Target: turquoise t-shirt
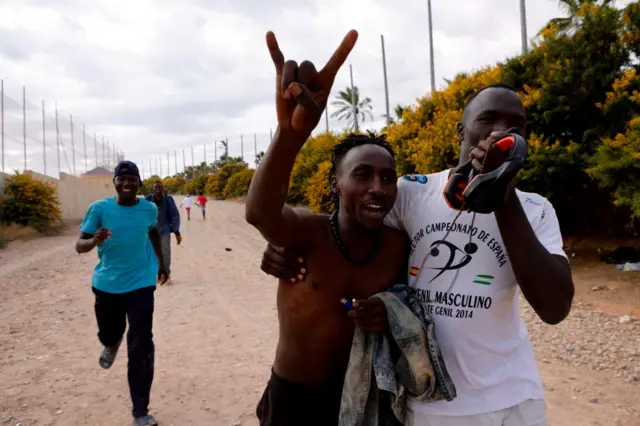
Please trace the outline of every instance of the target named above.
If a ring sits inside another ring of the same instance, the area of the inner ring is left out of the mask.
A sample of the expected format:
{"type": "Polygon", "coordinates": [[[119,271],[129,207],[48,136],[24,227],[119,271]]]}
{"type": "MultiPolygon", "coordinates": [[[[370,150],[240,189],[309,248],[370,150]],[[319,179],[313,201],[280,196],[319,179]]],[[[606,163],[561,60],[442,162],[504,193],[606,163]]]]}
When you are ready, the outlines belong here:
{"type": "Polygon", "coordinates": [[[99,261],[93,272],[92,285],[96,289],[110,293],[124,293],[151,286],[155,286],[159,267],[157,258],[147,233],[157,224],[157,208],[154,203],[141,199],[133,206],[120,206],[114,197],[109,197],[95,202],[91,204],[80,227],[83,233],[94,234],[101,227],[108,229],[113,234],[97,247],[99,261]]]}

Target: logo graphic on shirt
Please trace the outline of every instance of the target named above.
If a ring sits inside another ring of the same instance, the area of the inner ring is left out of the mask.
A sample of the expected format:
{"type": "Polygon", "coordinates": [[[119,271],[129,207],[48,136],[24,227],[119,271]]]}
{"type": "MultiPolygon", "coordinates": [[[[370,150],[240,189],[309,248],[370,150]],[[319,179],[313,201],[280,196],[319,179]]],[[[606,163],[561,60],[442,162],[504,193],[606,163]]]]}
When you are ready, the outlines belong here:
{"type": "Polygon", "coordinates": [[[476,279],[472,282],[474,283],[488,286],[491,285],[491,281],[494,277],[495,276],[484,274],[478,274],[480,275],[476,275],[476,279]]]}
{"type": "Polygon", "coordinates": [[[427,177],[426,175],[418,174],[411,174],[407,175],[404,175],[402,178],[403,180],[411,182],[417,182],[421,184],[426,184],[427,182],[427,177]]]}
{"type": "Polygon", "coordinates": [[[444,260],[444,265],[440,267],[432,267],[431,269],[439,270],[440,272],[429,281],[432,282],[447,271],[456,270],[462,268],[470,263],[472,259],[472,255],[478,250],[477,244],[470,242],[465,245],[463,250],[459,248],[451,242],[444,240],[439,240],[431,243],[429,255],[434,258],[439,258],[444,260]],[[454,262],[457,253],[462,253],[463,257],[456,263],[454,262]],[[445,255],[441,256],[441,249],[448,249],[448,257],[445,255]]]}
{"type": "Polygon", "coordinates": [[[525,204],[528,203],[538,206],[540,206],[543,204],[539,202],[538,202],[533,199],[529,197],[526,197],[525,200],[525,204]]]}
{"type": "Polygon", "coordinates": [[[413,266],[411,268],[410,266],[409,274],[412,276],[417,277],[419,273],[420,269],[420,268],[413,266]]]}

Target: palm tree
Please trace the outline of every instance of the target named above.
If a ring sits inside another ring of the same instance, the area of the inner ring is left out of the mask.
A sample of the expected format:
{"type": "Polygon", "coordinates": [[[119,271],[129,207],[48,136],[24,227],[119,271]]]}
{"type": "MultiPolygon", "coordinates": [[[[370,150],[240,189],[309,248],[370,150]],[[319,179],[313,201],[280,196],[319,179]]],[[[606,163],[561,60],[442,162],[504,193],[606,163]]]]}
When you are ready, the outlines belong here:
{"type": "Polygon", "coordinates": [[[338,109],[330,116],[336,117],[340,120],[349,120],[349,128],[355,128],[354,112],[360,122],[364,122],[367,116],[373,121],[371,98],[366,97],[361,102],[358,88],[354,86],[353,93],[350,87],[347,87],[345,91],[340,91],[337,96],[336,100],[331,103],[338,109]]]}
{"type": "Polygon", "coordinates": [[[568,13],[568,17],[560,17],[551,19],[543,29],[543,30],[552,26],[557,26],[561,34],[569,34],[580,25],[580,20],[577,15],[581,6],[585,4],[601,4],[601,6],[607,6],[615,0],[559,0],[560,6],[568,13]]]}

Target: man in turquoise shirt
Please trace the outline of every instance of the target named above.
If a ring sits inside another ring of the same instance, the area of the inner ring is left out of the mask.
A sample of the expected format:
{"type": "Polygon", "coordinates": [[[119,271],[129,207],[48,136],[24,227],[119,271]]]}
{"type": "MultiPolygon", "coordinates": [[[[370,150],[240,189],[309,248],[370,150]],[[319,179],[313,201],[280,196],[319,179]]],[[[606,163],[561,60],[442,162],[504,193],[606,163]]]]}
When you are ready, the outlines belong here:
{"type": "Polygon", "coordinates": [[[99,200],[91,204],[81,225],[81,235],[75,246],[78,253],[86,253],[98,246],[98,262],[92,275],[92,289],[95,295],[95,310],[99,332],[98,337],[104,347],[99,360],[100,366],[105,369],[110,368],[114,361],[125,331],[128,318],[129,328],[127,335],[128,357],[128,379],[133,408],[133,426],[152,426],[158,424],[148,412],[151,386],[153,381],[155,348],[152,337],[152,329],[154,305],[154,294],[157,278],[163,285],[168,276],[163,259],[159,233],[157,229],[157,207],[152,203],[136,197],[141,181],[137,165],[128,161],[122,161],[115,167],[114,182],[117,196],[99,200]]]}

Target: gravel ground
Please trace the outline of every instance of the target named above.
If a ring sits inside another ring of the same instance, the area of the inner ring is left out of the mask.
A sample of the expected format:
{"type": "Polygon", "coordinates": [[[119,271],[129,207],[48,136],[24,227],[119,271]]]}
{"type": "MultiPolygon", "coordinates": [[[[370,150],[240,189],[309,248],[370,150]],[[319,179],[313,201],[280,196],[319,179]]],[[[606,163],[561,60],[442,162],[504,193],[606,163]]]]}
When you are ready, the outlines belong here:
{"type": "MultiPolygon", "coordinates": [[[[269,374],[277,336],[275,301],[276,282],[258,270],[264,243],[257,232],[245,224],[241,204],[213,202],[208,207],[207,222],[203,222],[195,209],[192,221],[183,223],[184,247],[173,246],[173,283],[157,289],[154,331],[157,350],[156,369],[151,408],[162,425],[256,425],[254,410],[269,374]]],[[[76,229],[67,235],[13,243],[0,254],[0,425],[130,425],[128,390],[126,384],[126,357],[123,352],[110,371],[101,370],[96,363],[99,354],[89,277],[96,261],[95,254],[80,256],[73,251],[76,229]]],[[[546,393],[550,426],[640,425],[640,323],[637,317],[620,320],[620,315],[603,314],[582,303],[582,297],[601,297],[602,293],[589,293],[589,278],[603,281],[589,270],[577,280],[576,303],[570,317],[558,326],[543,325],[525,303],[522,310],[534,342],[546,393]]],[[[619,288],[615,295],[635,301],[619,283],[601,283],[619,288]]]]}

